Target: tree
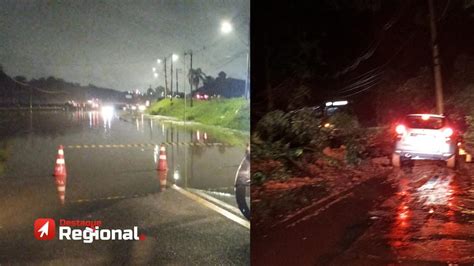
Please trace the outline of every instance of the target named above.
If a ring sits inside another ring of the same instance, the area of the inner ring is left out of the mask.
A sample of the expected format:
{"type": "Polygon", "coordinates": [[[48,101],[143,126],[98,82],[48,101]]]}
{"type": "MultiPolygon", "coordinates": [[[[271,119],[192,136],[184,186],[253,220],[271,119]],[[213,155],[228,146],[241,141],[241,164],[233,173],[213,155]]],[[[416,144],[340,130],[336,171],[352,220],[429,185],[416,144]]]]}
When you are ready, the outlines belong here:
{"type": "MultiPolygon", "coordinates": [[[[199,68],[195,69],[190,69],[188,73],[188,78],[189,84],[193,87],[197,89],[199,86],[199,84],[203,83],[206,79],[206,74],[200,69],[202,68],[199,68]]],[[[191,98],[193,97],[193,91],[190,92],[191,98]]],[[[192,106],[192,99],[191,101],[191,108],[192,106]]]]}
{"type": "Polygon", "coordinates": [[[217,80],[225,80],[227,75],[226,74],[224,71],[220,71],[218,74],[218,76],[217,80]]]}
{"type": "Polygon", "coordinates": [[[164,97],[165,93],[165,88],[163,86],[159,86],[155,88],[155,92],[158,98],[163,97],[164,97]]]}
{"type": "Polygon", "coordinates": [[[19,76],[14,77],[15,80],[22,83],[26,83],[27,82],[27,78],[23,76],[19,75],[19,76]]]}
{"type": "Polygon", "coordinates": [[[150,86],[147,91],[147,95],[149,96],[153,96],[155,93],[155,91],[150,87],[152,86],[150,86]]]}

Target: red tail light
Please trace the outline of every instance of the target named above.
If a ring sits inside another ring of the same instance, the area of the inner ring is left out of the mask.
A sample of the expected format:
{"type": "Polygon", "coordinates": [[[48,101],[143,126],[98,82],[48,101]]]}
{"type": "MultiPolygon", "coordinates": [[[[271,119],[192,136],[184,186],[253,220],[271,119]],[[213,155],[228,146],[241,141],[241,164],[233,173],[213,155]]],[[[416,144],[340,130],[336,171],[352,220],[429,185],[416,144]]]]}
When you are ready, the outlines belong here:
{"type": "Polygon", "coordinates": [[[454,132],[453,133],[453,129],[452,129],[448,127],[449,128],[445,128],[443,131],[444,136],[446,137],[450,137],[452,136],[454,132]]]}
{"type": "Polygon", "coordinates": [[[399,134],[403,134],[407,131],[406,130],[405,126],[400,124],[401,125],[397,125],[395,129],[396,133],[399,134]]]}

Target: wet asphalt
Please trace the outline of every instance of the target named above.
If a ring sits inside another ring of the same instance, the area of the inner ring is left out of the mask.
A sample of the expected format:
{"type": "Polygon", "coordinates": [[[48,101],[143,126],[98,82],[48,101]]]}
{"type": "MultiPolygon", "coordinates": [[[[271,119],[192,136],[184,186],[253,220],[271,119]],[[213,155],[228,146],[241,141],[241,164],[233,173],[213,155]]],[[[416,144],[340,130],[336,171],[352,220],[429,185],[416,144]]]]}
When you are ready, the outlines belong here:
{"type": "Polygon", "coordinates": [[[252,254],[260,254],[252,257],[252,265],[287,265],[291,263],[297,265],[472,265],[474,261],[474,190],[472,186],[474,178],[474,165],[465,163],[456,170],[447,169],[442,162],[419,161],[398,169],[394,169],[386,176],[377,177],[356,187],[349,193],[338,198],[328,206],[320,207],[316,210],[310,210],[305,216],[289,224],[279,225],[264,233],[252,231],[252,254]]]}
{"type": "Polygon", "coordinates": [[[104,116],[99,112],[55,112],[27,112],[2,114],[4,118],[0,123],[2,139],[7,142],[8,156],[4,172],[0,176],[0,264],[66,264],[73,265],[86,264],[158,264],[162,265],[213,264],[245,265],[249,263],[250,237],[249,230],[171,189],[173,184],[212,195],[216,193],[228,203],[234,206],[233,185],[236,170],[245,150],[245,146],[231,145],[207,132],[152,120],[138,114],[123,120],[118,115],[104,116]],[[140,233],[147,237],[142,241],[98,241],[88,245],[78,241],[37,241],[33,235],[33,224],[35,219],[40,217],[72,219],[101,220],[105,228],[127,228],[138,226],[140,233]],[[63,181],[65,185],[64,193],[58,186],[58,179],[52,176],[59,144],[64,146],[67,176],[63,181]],[[156,171],[156,145],[166,145],[169,171],[156,171]]]}

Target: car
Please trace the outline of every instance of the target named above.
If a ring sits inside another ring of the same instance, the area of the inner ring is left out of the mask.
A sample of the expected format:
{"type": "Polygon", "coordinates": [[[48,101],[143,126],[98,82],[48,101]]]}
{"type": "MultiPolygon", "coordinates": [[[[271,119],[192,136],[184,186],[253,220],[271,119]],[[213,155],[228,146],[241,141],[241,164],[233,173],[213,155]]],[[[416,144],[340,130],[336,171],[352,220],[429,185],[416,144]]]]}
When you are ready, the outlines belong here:
{"type": "Polygon", "coordinates": [[[449,122],[445,116],[434,114],[409,114],[399,123],[395,126],[395,136],[396,134],[394,149],[392,156],[392,165],[399,168],[403,160],[441,160],[446,161],[447,167],[452,168],[456,167],[458,140],[459,135],[449,122]]]}

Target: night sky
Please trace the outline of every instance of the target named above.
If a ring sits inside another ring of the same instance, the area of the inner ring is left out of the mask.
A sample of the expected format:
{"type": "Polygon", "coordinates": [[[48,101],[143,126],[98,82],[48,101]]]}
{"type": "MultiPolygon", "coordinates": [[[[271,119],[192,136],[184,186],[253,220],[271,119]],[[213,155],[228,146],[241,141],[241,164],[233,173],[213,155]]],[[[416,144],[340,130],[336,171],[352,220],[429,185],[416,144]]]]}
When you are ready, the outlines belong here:
{"type": "MultiPolygon", "coordinates": [[[[427,1],[371,0],[321,0],[319,1],[296,1],[263,6],[257,1],[252,1],[252,109],[253,121],[257,120],[267,112],[278,109],[287,111],[304,106],[313,106],[329,100],[348,99],[361,107],[366,117],[373,117],[376,100],[378,95],[402,86],[407,80],[427,74],[428,80],[424,84],[428,92],[433,87],[432,74],[432,54],[427,1]],[[298,97],[303,100],[292,101],[298,97]],[[266,12],[257,12],[258,9],[266,12]]],[[[463,56],[474,57],[474,0],[437,0],[434,5],[436,16],[445,95],[449,95],[460,89],[453,82],[456,73],[455,64],[463,56]]]]}
{"type": "MultiPolygon", "coordinates": [[[[23,75],[29,79],[52,76],[84,85],[90,84],[119,90],[142,89],[165,84],[162,68],[156,64],[156,59],[176,52],[180,57],[176,67],[183,69],[183,53],[190,49],[194,49],[193,68],[199,67],[208,75],[216,76],[219,71],[225,71],[228,76],[242,79],[246,78],[249,26],[249,0],[215,1],[174,1],[83,1],[79,0],[61,1],[33,1],[1,0],[0,5],[0,62],[6,73],[12,76],[23,75]],[[233,32],[227,36],[220,33],[220,24],[222,20],[230,20],[234,27],[233,32]],[[155,80],[151,67],[157,67],[160,76],[155,80]]],[[[186,68],[189,68],[189,57],[186,57],[186,68]]],[[[184,82],[184,70],[179,81],[184,82]]]]}

